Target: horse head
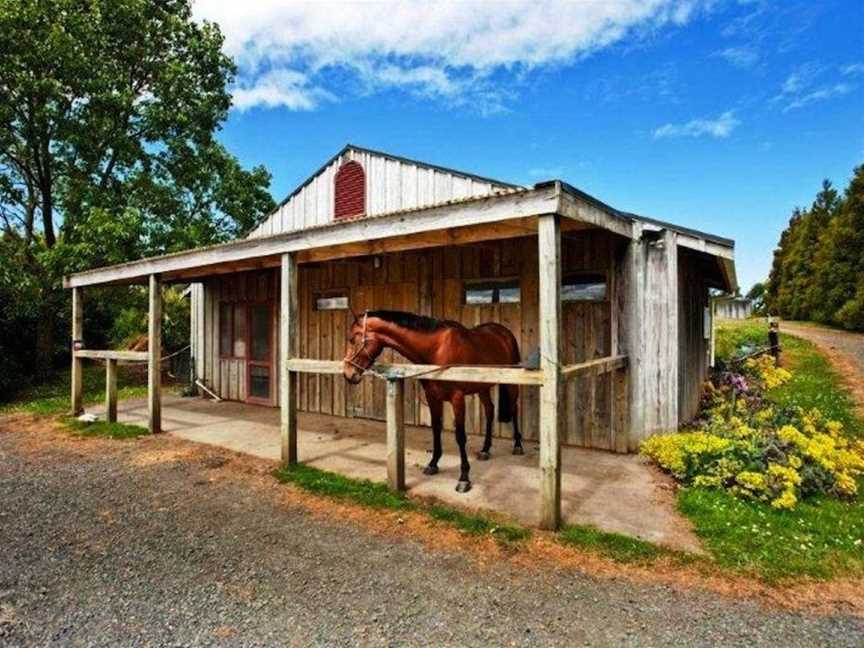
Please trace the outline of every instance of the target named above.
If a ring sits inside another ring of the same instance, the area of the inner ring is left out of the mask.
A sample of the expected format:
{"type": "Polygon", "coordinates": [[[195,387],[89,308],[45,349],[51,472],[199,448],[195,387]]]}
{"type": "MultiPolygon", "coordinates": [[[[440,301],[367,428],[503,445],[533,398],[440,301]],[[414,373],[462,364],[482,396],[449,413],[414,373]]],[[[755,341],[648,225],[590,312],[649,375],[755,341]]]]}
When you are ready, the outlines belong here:
{"type": "Polygon", "coordinates": [[[343,375],[350,384],[358,384],[361,380],[364,372],[372,366],[384,348],[384,344],[376,334],[370,329],[368,311],[360,317],[352,311],[355,320],[350,327],[345,356],[343,360],[343,375]]]}

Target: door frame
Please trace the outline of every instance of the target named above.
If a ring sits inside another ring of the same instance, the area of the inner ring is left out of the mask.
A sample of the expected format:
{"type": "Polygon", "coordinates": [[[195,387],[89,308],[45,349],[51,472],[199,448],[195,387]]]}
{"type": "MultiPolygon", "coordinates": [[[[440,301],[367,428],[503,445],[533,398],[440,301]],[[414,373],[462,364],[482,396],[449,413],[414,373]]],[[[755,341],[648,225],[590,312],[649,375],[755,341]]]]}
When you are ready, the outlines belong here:
{"type": "Polygon", "coordinates": [[[275,406],[275,383],[274,358],[276,353],[275,344],[275,305],[270,301],[256,300],[245,302],[246,308],[246,339],[247,351],[245,360],[246,402],[252,404],[275,406]],[[267,320],[268,324],[269,352],[267,360],[254,360],[252,313],[254,307],[265,307],[268,312],[267,320]],[[269,398],[264,398],[251,396],[251,370],[253,366],[267,367],[269,371],[269,398]]]}

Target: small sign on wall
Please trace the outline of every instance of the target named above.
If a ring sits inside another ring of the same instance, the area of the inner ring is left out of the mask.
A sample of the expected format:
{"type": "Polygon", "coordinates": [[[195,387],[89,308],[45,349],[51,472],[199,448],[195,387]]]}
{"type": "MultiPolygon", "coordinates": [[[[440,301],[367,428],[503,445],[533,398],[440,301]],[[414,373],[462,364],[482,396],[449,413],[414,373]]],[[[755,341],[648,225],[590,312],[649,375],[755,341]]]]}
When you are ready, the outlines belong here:
{"type": "Polygon", "coordinates": [[[711,307],[709,306],[703,309],[703,335],[705,340],[710,340],[712,335],[712,322],[711,307]]]}

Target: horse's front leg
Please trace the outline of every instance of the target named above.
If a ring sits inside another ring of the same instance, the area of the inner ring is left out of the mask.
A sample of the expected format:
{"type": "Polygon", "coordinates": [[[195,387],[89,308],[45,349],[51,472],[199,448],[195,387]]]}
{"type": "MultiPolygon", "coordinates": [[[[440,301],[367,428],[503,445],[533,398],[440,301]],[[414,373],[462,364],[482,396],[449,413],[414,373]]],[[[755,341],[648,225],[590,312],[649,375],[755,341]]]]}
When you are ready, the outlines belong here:
{"type": "Polygon", "coordinates": [[[443,400],[426,390],[426,398],[430,411],[433,434],[433,448],[432,457],[429,463],[423,470],[424,474],[429,475],[437,474],[439,470],[438,463],[443,453],[442,446],[443,414],[443,400]]]}
{"type": "Polygon", "coordinates": [[[451,399],[451,403],[453,408],[456,433],[456,440],[459,447],[461,464],[460,467],[460,477],[456,487],[456,491],[462,493],[468,492],[471,488],[471,484],[469,476],[470,470],[466,447],[467,440],[465,426],[465,398],[463,392],[456,392],[451,399]]]}

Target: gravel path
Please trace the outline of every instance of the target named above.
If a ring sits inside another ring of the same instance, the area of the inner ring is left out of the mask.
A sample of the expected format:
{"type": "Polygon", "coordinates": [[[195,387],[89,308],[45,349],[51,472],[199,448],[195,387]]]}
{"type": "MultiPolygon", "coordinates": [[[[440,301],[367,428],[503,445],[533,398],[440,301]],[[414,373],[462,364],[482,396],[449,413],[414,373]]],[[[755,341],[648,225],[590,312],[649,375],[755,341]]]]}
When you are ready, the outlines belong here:
{"type": "Polygon", "coordinates": [[[236,457],[214,450],[181,453],[194,444],[164,437],[134,442],[40,440],[47,435],[0,423],[0,644],[7,645],[524,645],[755,646],[862,646],[864,626],[859,618],[800,615],[701,592],[610,579],[600,580],[572,571],[498,563],[485,566],[463,553],[375,533],[348,520],[328,520],[284,501],[284,486],[260,486],[267,478],[232,470],[236,457]]]}

